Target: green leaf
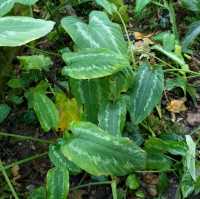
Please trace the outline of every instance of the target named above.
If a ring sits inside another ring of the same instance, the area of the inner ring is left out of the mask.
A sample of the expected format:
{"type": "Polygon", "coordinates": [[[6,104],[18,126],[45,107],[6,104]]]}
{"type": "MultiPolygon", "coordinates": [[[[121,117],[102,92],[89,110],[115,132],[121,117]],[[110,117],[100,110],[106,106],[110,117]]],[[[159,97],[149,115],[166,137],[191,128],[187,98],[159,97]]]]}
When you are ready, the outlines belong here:
{"type": "Polygon", "coordinates": [[[93,175],[97,176],[101,175],[105,175],[122,176],[132,172],[135,170],[140,169],[140,170],[145,168],[146,160],[146,153],[132,141],[127,138],[123,138],[114,136],[104,131],[93,124],[88,122],[79,122],[72,124],[71,129],[73,135],[67,140],[65,145],[61,147],[62,152],[68,159],[72,161],[81,168],[93,175]]]}
{"type": "Polygon", "coordinates": [[[199,12],[200,10],[200,1],[198,0],[181,0],[182,3],[185,8],[192,11],[199,12]]]}
{"type": "Polygon", "coordinates": [[[163,154],[157,153],[153,153],[149,152],[151,153],[147,153],[147,164],[146,169],[149,170],[166,171],[170,169],[172,164],[172,163],[168,157],[167,159],[167,156],[163,154]]]}
{"type": "Polygon", "coordinates": [[[182,176],[181,183],[180,183],[182,195],[183,195],[183,198],[187,198],[194,190],[194,186],[192,178],[189,172],[188,171],[187,169],[182,176]]]}
{"type": "Polygon", "coordinates": [[[109,94],[109,87],[107,79],[103,78],[103,79],[80,80],[72,79],[70,77],[70,86],[72,93],[75,97],[79,104],[82,104],[84,107],[84,111],[85,119],[94,123],[97,123],[97,116],[99,108],[100,105],[106,101],[107,101],[109,94]]]}
{"type": "Polygon", "coordinates": [[[150,0],[136,0],[136,5],[135,10],[136,14],[141,14],[142,10],[152,1],[150,0]]]}
{"type": "Polygon", "coordinates": [[[0,46],[20,46],[25,44],[29,42],[40,38],[44,36],[50,32],[53,28],[55,23],[52,21],[47,21],[39,19],[36,19],[29,17],[11,16],[9,17],[4,17],[0,18],[0,46]]]}
{"type": "Polygon", "coordinates": [[[111,133],[116,136],[121,136],[123,128],[124,128],[126,117],[127,108],[126,105],[126,99],[122,98],[114,102],[108,101],[107,103],[103,103],[100,107],[100,109],[98,115],[99,126],[104,130],[111,133]]]}
{"type": "Polygon", "coordinates": [[[6,14],[11,10],[14,5],[15,1],[13,0],[1,0],[0,3],[0,17],[5,15],[6,14]]]}
{"type": "Polygon", "coordinates": [[[111,22],[107,15],[103,12],[97,11],[92,11],[89,17],[89,25],[86,24],[81,21],[76,17],[70,16],[71,17],[66,17],[62,19],[61,24],[62,26],[71,37],[79,49],[92,48],[104,48],[109,49],[119,54],[121,54],[127,56],[128,47],[127,49],[127,42],[125,42],[121,28],[118,24],[111,22]],[[104,33],[103,37],[102,33],[104,33]]]}
{"type": "Polygon", "coordinates": [[[70,161],[64,156],[60,150],[60,149],[63,144],[63,140],[59,140],[57,144],[50,145],[49,148],[48,154],[51,161],[57,169],[58,168],[62,168],[68,170],[74,174],[80,173],[81,169],[77,167],[74,163],[70,161]]]}
{"type": "Polygon", "coordinates": [[[86,50],[80,52],[74,53],[65,53],[63,54],[63,58],[68,65],[68,66],[64,67],[62,71],[62,75],[67,75],[73,78],[78,79],[90,79],[102,77],[106,76],[111,75],[123,69],[124,68],[129,66],[129,63],[127,59],[122,56],[107,49],[84,49],[86,50]]]}
{"type": "Polygon", "coordinates": [[[154,137],[153,137],[149,139],[145,142],[145,147],[146,151],[154,151],[159,153],[163,153],[168,152],[174,155],[180,155],[185,156],[187,151],[187,147],[185,143],[185,142],[169,140],[164,140],[154,137]]]}
{"type": "Polygon", "coordinates": [[[33,55],[31,56],[18,56],[17,58],[19,59],[23,70],[27,71],[34,70],[43,70],[48,71],[50,67],[53,63],[50,58],[51,57],[49,57],[42,55],[33,55]]]}
{"type": "Polygon", "coordinates": [[[41,125],[42,129],[46,132],[47,132],[51,129],[56,129],[59,121],[59,114],[57,109],[56,108],[55,104],[44,94],[40,92],[34,92],[33,95],[33,108],[41,125]]]}
{"type": "Polygon", "coordinates": [[[15,3],[19,3],[25,5],[31,5],[35,4],[38,0],[1,0],[0,3],[0,17],[3,16],[9,12],[13,7],[15,3]]]}
{"type": "Polygon", "coordinates": [[[115,6],[116,5],[106,0],[95,0],[97,4],[101,6],[111,15],[117,11],[117,7],[115,6]]]}
{"type": "Polygon", "coordinates": [[[38,188],[37,188],[32,192],[28,198],[29,199],[45,199],[46,197],[46,191],[45,187],[40,187],[38,188]]]}
{"type": "Polygon", "coordinates": [[[194,181],[196,180],[196,169],[195,165],[196,149],[196,145],[194,141],[192,139],[190,135],[186,135],[186,142],[188,146],[188,150],[186,156],[186,162],[187,168],[191,176],[194,181]]]}
{"type": "Polygon", "coordinates": [[[0,104],[0,123],[2,123],[7,117],[11,110],[11,108],[6,104],[0,104]]]}
{"type": "Polygon", "coordinates": [[[182,43],[183,51],[187,51],[188,48],[190,44],[192,44],[195,39],[196,39],[199,34],[200,36],[200,21],[195,21],[197,22],[192,23],[189,27],[187,32],[184,38],[183,39],[182,43]]]}
{"type": "Polygon", "coordinates": [[[184,57],[179,56],[173,52],[166,51],[165,49],[158,45],[155,45],[151,48],[154,49],[162,53],[172,60],[176,63],[180,65],[183,70],[188,71],[189,71],[189,67],[185,62],[183,58],[184,57]]]}
{"type": "Polygon", "coordinates": [[[49,170],[47,174],[47,198],[50,199],[66,199],[69,191],[69,174],[67,169],[65,168],[54,168],[50,170],[49,170]]]}
{"type": "Polygon", "coordinates": [[[35,4],[35,3],[39,1],[40,0],[15,0],[16,3],[19,3],[25,5],[30,5],[28,6],[33,5],[35,4]]]}
{"type": "Polygon", "coordinates": [[[130,112],[132,120],[135,124],[138,124],[144,120],[152,111],[155,106],[160,102],[162,94],[164,87],[164,78],[163,71],[159,66],[155,66],[154,65],[155,69],[151,69],[149,65],[145,62],[139,69],[139,70],[136,76],[135,83],[130,95],[130,112]]]}

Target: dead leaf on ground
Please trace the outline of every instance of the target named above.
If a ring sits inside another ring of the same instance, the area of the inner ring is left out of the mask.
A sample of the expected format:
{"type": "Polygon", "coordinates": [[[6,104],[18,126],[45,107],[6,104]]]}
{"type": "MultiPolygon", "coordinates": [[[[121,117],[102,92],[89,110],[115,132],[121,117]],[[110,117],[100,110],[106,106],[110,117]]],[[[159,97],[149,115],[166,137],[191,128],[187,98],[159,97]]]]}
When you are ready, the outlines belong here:
{"type": "Polygon", "coordinates": [[[173,113],[178,113],[183,112],[187,110],[187,107],[185,105],[185,99],[174,99],[172,100],[168,103],[166,109],[167,107],[167,110],[173,113]]]}
{"type": "Polygon", "coordinates": [[[200,125],[200,109],[199,112],[196,113],[190,112],[187,113],[187,120],[186,118],[187,121],[191,126],[200,125]]]}

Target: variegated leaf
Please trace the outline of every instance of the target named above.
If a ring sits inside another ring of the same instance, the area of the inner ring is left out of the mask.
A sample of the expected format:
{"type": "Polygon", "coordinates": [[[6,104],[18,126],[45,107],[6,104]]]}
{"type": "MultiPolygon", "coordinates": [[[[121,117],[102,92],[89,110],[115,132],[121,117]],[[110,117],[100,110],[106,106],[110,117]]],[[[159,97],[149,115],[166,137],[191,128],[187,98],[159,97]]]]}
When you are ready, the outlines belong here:
{"type": "Polygon", "coordinates": [[[31,5],[35,4],[38,0],[0,0],[0,17],[6,15],[13,7],[15,3],[19,3],[25,5],[31,5]]]}
{"type": "Polygon", "coordinates": [[[33,95],[33,108],[41,125],[42,129],[46,132],[50,130],[51,129],[56,129],[58,125],[59,119],[59,114],[57,109],[56,108],[55,104],[44,94],[40,92],[34,92],[33,95]]]}
{"type": "Polygon", "coordinates": [[[127,138],[113,136],[105,131],[104,131],[93,124],[88,122],[80,122],[76,123],[72,123],[71,130],[73,134],[71,137],[67,139],[65,145],[61,147],[61,150],[66,157],[80,167],[89,173],[97,176],[101,175],[105,175],[122,176],[132,172],[138,169],[140,170],[145,168],[146,160],[146,153],[132,141],[127,138]]]}
{"type": "Polygon", "coordinates": [[[121,136],[122,131],[124,127],[126,116],[127,109],[126,104],[126,99],[123,97],[118,100],[113,102],[111,101],[106,102],[108,103],[103,103],[100,107],[100,109],[98,115],[99,126],[104,130],[116,136],[121,136]]]}
{"type": "Polygon", "coordinates": [[[47,174],[47,198],[50,199],[66,199],[69,191],[69,174],[67,169],[65,168],[54,168],[50,170],[49,170],[47,174]]]}
{"type": "Polygon", "coordinates": [[[84,107],[84,113],[86,120],[96,123],[97,123],[97,116],[99,108],[100,103],[101,104],[108,99],[109,95],[109,87],[107,79],[104,78],[102,79],[82,80],[70,79],[70,85],[72,93],[75,97],[79,104],[82,104],[84,107]]]}
{"type": "Polygon", "coordinates": [[[92,11],[89,17],[89,25],[86,24],[79,20],[78,18],[74,17],[66,17],[62,19],[61,23],[63,27],[68,33],[72,38],[75,43],[78,47],[79,49],[92,48],[106,48],[111,50],[119,54],[123,54],[127,57],[127,44],[124,39],[120,26],[110,21],[108,17],[104,12],[96,11],[92,11]],[[102,33],[104,33],[103,37],[102,33]]]}
{"type": "Polygon", "coordinates": [[[57,143],[57,144],[50,145],[49,148],[48,154],[51,161],[57,169],[58,168],[62,168],[68,170],[74,174],[75,173],[77,174],[78,173],[82,170],[81,169],[77,167],[74,163],[70,161],[64,156],[60,150],[61,146],[65,143],[64,142],[61,138],[57,143]]]}
{"type": "Polygon", "coordinates": [[[139,70],[136,76],[135,83],[130,95],[130,113],[132,120],[135,124],[138,124],[144,120],[152,111],[155,106],[160,102],[162,94],[164,87],[164,77],[163,70],[158,66],[153,66],[156,68],[152,69],[151,69],[149,65],[145,62],[139,69],[139,70]]]}
{"type": "Polygon", "coordinates": [[[101,6],[111,15],[117,11],[117,9],[116,5],[112,3],[107,0],[95,0],[97,4],[101,6]]]}
{"type": "Polygon", "coordinates": [[[20,46],[29,42],[40,38],[44,36],[50,32],[53,28],[55,23],[52,21],[47,21],[39,19],[35,19],[30,17],[11,16],[9,17],[4,17],[0,18],[0,46],[20,46]]]}
{"type": "Polygon", "coordinates": [[[129,66],[128,58],[124,58],[124,56],[120,56],[120,55],[107,49],[84,49],[86,50],[80,52],[74,53],[68,52],[70,53],[64,53],[63,56],[64,61],[69,65],[65,67],[64,67],[61,74],[69,76],[76,79],[90,79],[103,77],[114,74],[115,73],[129,66]]]}

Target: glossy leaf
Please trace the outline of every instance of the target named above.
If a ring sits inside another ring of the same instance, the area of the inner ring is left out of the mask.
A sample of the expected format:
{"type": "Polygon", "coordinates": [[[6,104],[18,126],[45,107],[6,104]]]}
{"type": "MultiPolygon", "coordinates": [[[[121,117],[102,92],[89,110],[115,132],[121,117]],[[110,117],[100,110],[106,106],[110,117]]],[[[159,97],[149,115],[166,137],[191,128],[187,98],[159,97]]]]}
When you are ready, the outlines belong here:
{"type": "Polygon", "coordinates": [[[112,3],[107,0],[95,0],[97,4],[101,6],[111,15],[117,11],[117,6],[116,8],[115,4],[112,3]]]}
{"type": "Polygon", "coordinates": [[[145,168],[146,160],[146,153],[132,141],[127,138],[124,138],[113,136],[99,128],[95,125],[91,123],[87,122],[78,122],[80,123],[75,123],[71,126],[71,130],[73,134],[66,142],[66,143],[61,149],[63,153],[68,159],[72,161],[81,168],[93,175],[99,176],[100,175],[107,175],[122,176],[134,171],[135,170],[140,169],[140,170],[145,168]]]}
{"type": "Polygon", "coordinates": [[[80,173],[81,169],[77,167],[74,163],[68,160],[62,153],[60,149],[64,142],[63,140],[59,140],[57,144],[50,145],[49,148],[48,154],[51,161],[56,168],[61,168],[65,169],[74,174],[80,173]]]}
{"type": "Polygon", "coordinates": [[[9,17],[4,17],[0,18],[0,46],[20,46],[29,42],[40,38],[44,36],[50,32],[53,28],[55,23],[51,21],[47,21],[39,19],[35,19],[30,17],[11,16],[9,17]]]}
{"type": "Polygon", "coordinates": [[[191,11],[200,12],[200,1],[198,0],[181,0],[182,3],[185,8],[191,10],[191,11]]]}
{"type": "Polygon", "coordinates": [[[59,119],[59,115],[58,110],[57,110],[55,105],[51,100],[50,98],[49,98],[44,94],[40,92],[34,92],[33,97],[33,108],[41,125],[42,129],[46,132],[50,130],[51,129],[56,129],[58,125],[59,119]]]}
{"type": "Polygon", "coordinates": [[[47,198],[50,199],[66,199],[69,191],[69,174],[67,169],[65,168],[54,168],[50,170],[49,170],[47,174],[47,198]]]}
{"type": "Polygon", "coordinates": [[[65,67],[64,67],[61,74],[69,76],[76,79],[90,79],[104,77],[110,75],[111,75],[123,69],[124,68],[129,66],[129,63],[127,59],[120,55],[109,50],[105,49],[88,49],[83,51],[75,53],[64,53],[63,56],[64,61],[69,65],[65,67]]]}
{"type": "Polygon", "coordinates": [[[1,123],[5,120],[9,113],[10,113],[11,109],[7,104],[0,104],[0,123],[1,123]]]}
{"type": "Polygon", "coordinates": [[[46,191],[45,187],[40,187],[33,190],[33,191],[28,198],[29,199],[45,199],[46,197],[46,191]]]}
{"type": "Polygon", "coordinates": [[[181,190],[183,197],[183,198],[187,198],[194,190],[194,187],[192,178],[189,172],[188,171],[187,169],[183,174],[182,177],[180,185],[181,186],[181,190]]]}
{"type": "Polygon", "coordinates": [[[195,165],[196,149],[196,145],[192,139],[190,135],[186,135],[186,142],[188,146],[188,150],[186,156],[186,163],[188,171],[189,172],[191,176],[194,181],[196,180],[196,169],[195,165]]]}
{"type": "Polygon", "coordinates": [[[185,156],[187,151],[187,147],[185,143],[185,142],[169,140],[164,140],[157,138],[153,137],[149,139],[148,139],[145,144],[145,149],[148,151],[152,151],[160,153],[163,153],[168,152],[174,155],[180,155],[185,156]]]}
{"type": "Polygon", "coordinates": [[[149,152],[151,153],[147,153],[147,164],[146,169],[149,170],[166,171],[170,169],[172,164],[171,160],[164,155],[164,154],[157,153],[153,153],[149,152]]]}
{"type": "Polygon", "coordinates": [[[19,3],[25,5],[29,5],[29,6],[34,4],[39,0],[1,0],[0,3],[0,17],[3,16],[9,12],[13,7],[15,3],[19,3]]]}
{"type": "Polygon", "coordinates": [[[189,27],[187,32],[182,42],[182,46],[184,51],[186,51],[188,49],[189,45],[191,45],[195,39],[196,39],[199,34],[200,36],[200,21],[195,21],[197,22],[192,23],[189,27]]]}
{"type": "Polygon", "coordinates": [[[135,124],[139,124],[141,122],[152,112],[154,107],[160,102],[162,94],[164,87],[164,77],[163,72],[161,68],[157,66],[153,66],[156,68],[152,69],[151,69],[149,65],[145,63],[139,68],[139,70],[136,76],[134,87],[131,91],[130,98],[130,112],[132,120],[135,124]]]}
{"type": "Polygon", "coordinates": [[[70,79],[70,85],[72,93],[75,97],[79,104],[83,105],[85,119],[94,123],[97,123],[97,118],[99,107],[101,104],[108,100],[109,94],[109,87],[107,79],[98,79],[86,80],[82,80],[70,79]]]}
{"type": "Polygon", "coordinates": [[[136,4],[135,11],[137,14],[140,14],[145,7],[152,1],[150,0],[136,0],[136,4]]]}
{"type": "Polygon", "coordinates": [[[114,102],[108,101],[108,102],[101,105],[100,108],[98,115],[99,126],[104,130],[111,133],[116,136],[121,136],[123,128],[124,128],[126,117],[127,108],[126,105],[126,99],[122,98],[114,102]]]}
{"type": "Polygon", "coordinates": [[[111,22],[107,15],[103,12],[97,11],[92,11],[89,17],[89,25],[86,24],[81,21],[77,18],[72,16],[63,18],[61,22],[62,26],[71,37],[79,49],[92,48],[104,48],[109,49],[119,54],[123,54],[123,55],[127,56],[127,43],[125,42],[121,28],[118,24],[111,22]],[[102,38],[102,33],[104,33],[104,35],[102,38]]]}

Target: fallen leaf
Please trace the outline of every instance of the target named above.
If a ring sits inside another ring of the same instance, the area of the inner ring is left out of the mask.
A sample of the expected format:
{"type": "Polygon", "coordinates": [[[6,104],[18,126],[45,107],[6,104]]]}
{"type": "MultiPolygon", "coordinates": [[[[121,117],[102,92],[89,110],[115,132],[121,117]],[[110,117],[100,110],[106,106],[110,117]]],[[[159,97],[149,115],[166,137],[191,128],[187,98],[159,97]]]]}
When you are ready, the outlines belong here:
{"type": "Polygon", "coordinates": [[[67,96],[63,93],[60,92],[56,94],[56,105],[58,109],[59,113],[59,121],[58,128],[56,128],[62,132],[63,132],[68,129],[69,129],[70,123],[73,121],[79,121],[80,119],[80,112],[79,107],[75,98],[70,99],[66,97],[67,96]]]}
{"type": "Polygon", "coordinates": [[[166,109],[167,107],[167,110],[173,113],[178,113],[183,112],[187,110],[187,107],[185,105],[185,101],[186,100],[182,99],[175,100],[174,99],[172,100],[168,103],[166,109]]]}
{"type": "Polygon", "coordinates": [[[192,126],[194,126],[200,124],[200,109],[199,112],[195,113],[190,112],[188,113],[187,114],[187,119],[186,119],[188,123],[192,126]]]}

